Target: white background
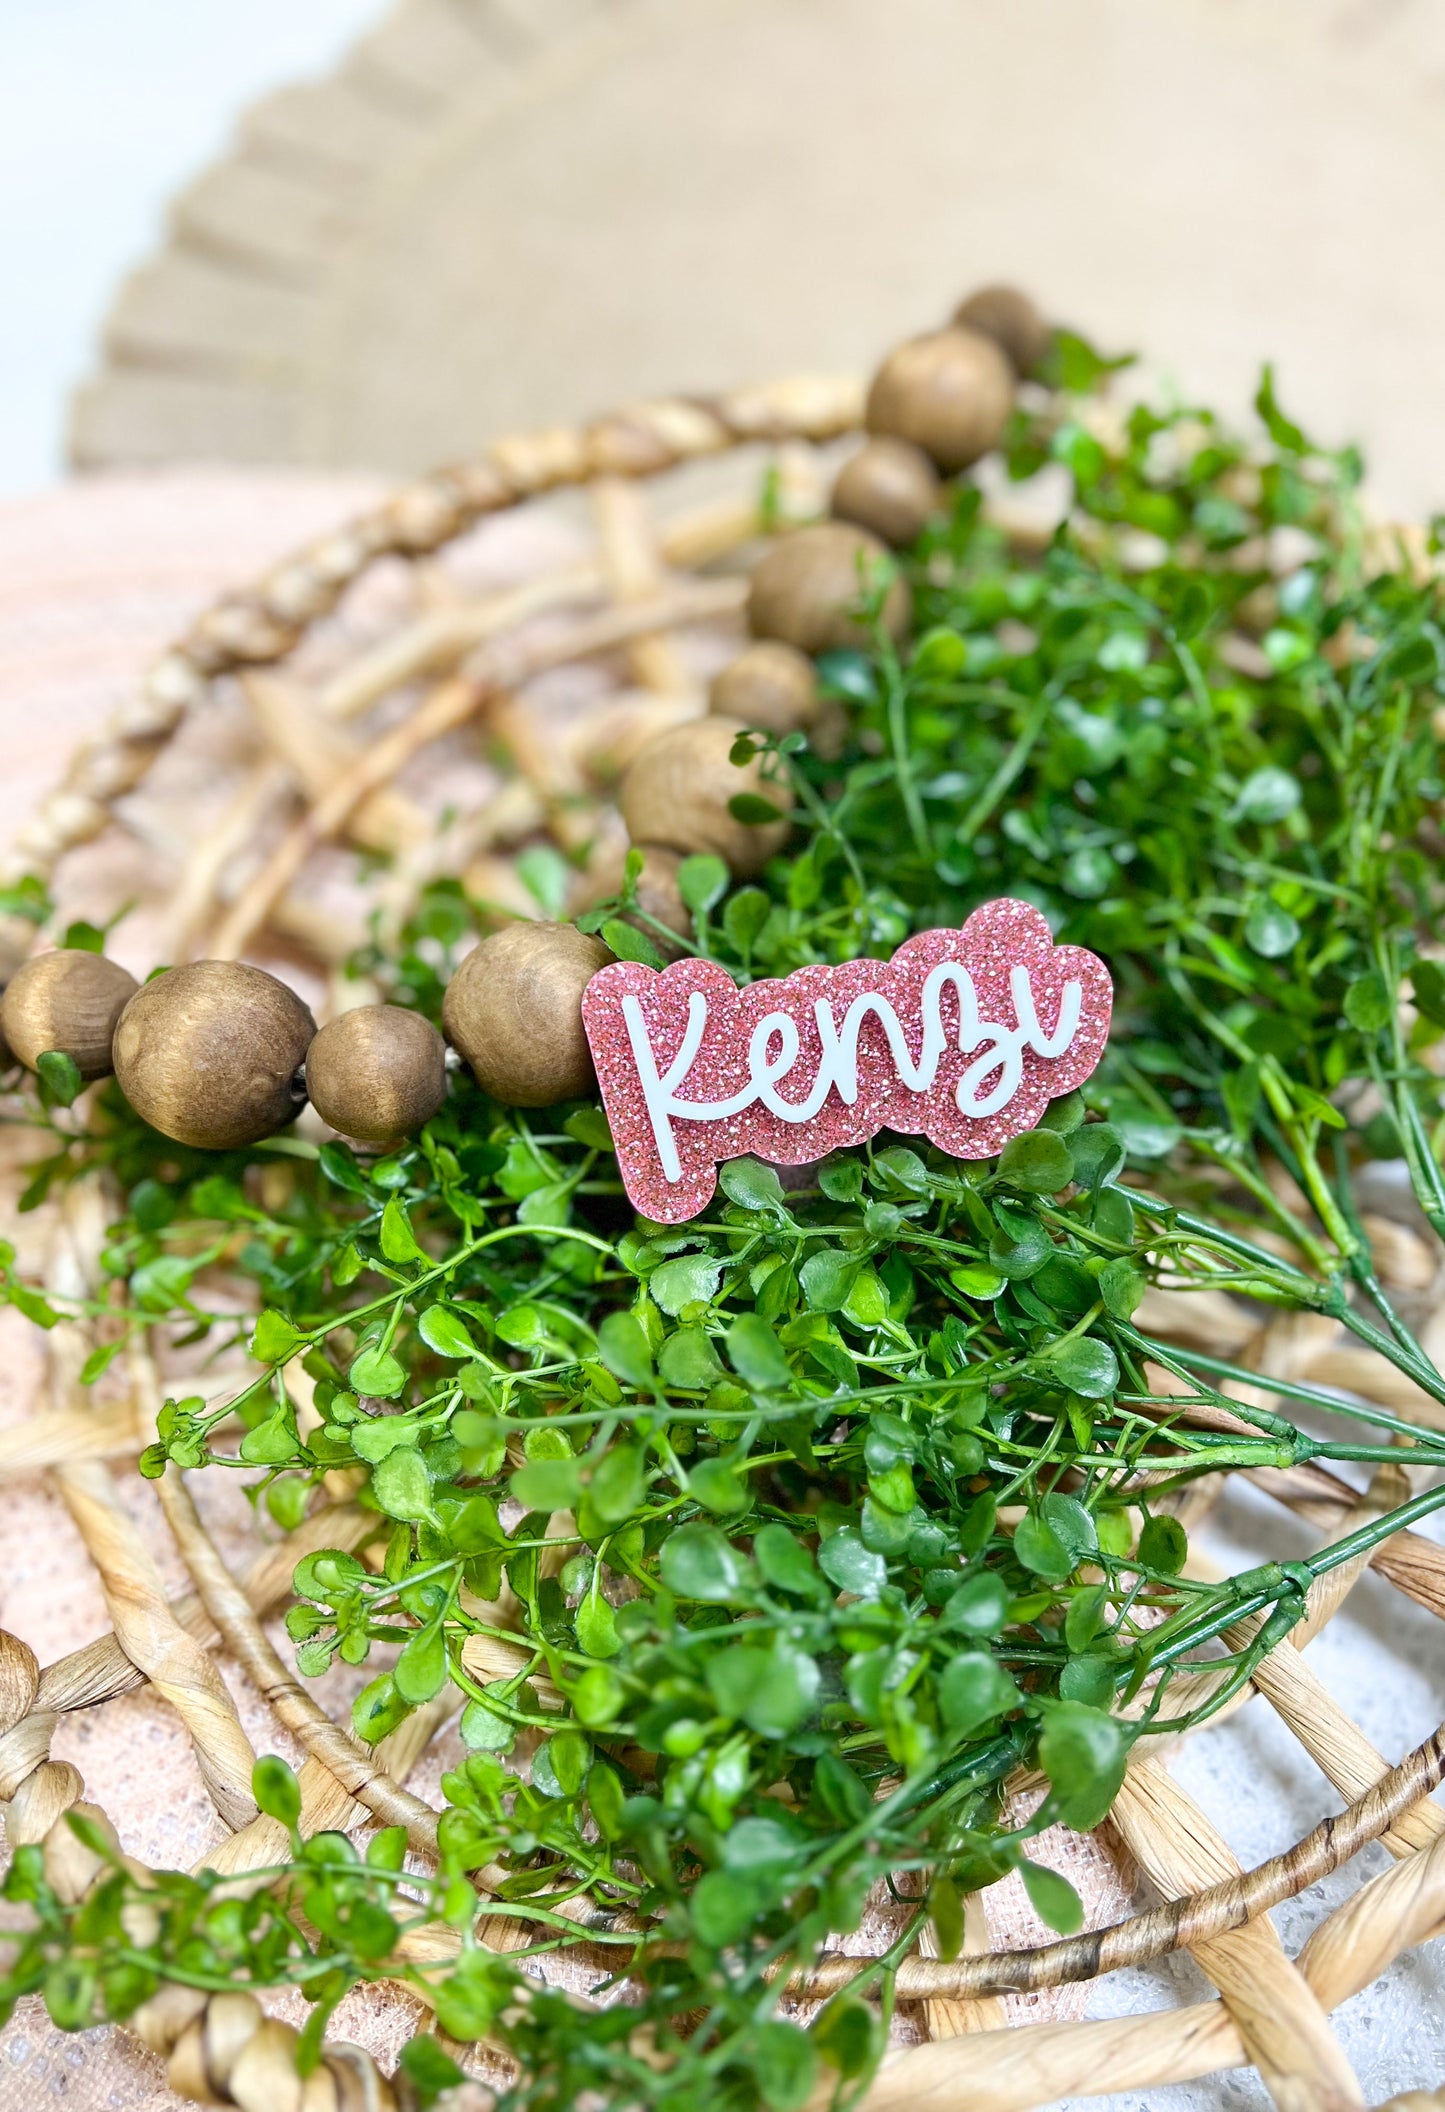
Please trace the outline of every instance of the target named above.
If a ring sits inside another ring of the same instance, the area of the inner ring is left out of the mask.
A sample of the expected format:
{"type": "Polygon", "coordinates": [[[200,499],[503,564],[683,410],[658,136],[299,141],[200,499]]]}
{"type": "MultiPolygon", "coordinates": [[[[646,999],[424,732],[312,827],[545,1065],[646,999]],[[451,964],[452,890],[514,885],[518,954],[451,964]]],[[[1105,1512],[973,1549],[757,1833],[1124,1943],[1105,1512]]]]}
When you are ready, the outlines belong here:
{"type": "Polygon", "coordinates": [[[235,117],[253,99],[274,86],[328,70],[352,39],[380,14],[380,0],[0,0],[0,493],[11,494],[51,482],[61,471],[66,398],[92,359],[99,327],[119,279],[161,240],[166,200],[222,150],[235,117]]]}

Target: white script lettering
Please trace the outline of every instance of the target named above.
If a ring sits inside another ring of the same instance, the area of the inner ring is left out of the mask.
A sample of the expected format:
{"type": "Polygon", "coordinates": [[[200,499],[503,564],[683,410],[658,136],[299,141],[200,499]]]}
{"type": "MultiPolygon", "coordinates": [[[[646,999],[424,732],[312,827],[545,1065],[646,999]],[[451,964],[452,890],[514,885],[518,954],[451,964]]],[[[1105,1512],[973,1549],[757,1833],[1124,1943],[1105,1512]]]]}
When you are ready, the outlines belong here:
{"type": "Polygon", "coordinates": [[[621,1008],[664,1176],[671,1184],[681,1179],[681,1164],[672,1125],[675,1119],[711,1124],[759,1103],[788,1124],[802,1124],[816,1117],[832,1091],[851,1108],[859,1095],[859,1036],[868,1017],[877,1020],[899,1079],[910,1092],[929,1092],[949,1043],[942,1015],[943,991],[951,985],[958,1003],[957,1051],[975,1057],[954,1088],[955,1105],[966,1118],[984,1119],[1010,1104],[1022,1081],[1025,1050],[1053,1059],[1070,1049],[1080,1024],[1083,992],[1078,980],[1063,984],[1055,1027],[1047,1033],[1039,1022],[1032,982],[1025,966],[1011,968],[1009,986],[1017,1025],[981,1020],[973,976],[956,962],[942,962],[930,971],[921,990],[922,1043],[916,1062],[894,1005],[876,992],[855,997],[839,1028],[831,1003],[821,999],[812,1006],[823,1053],[807,1097],[791,1102],[778,1090],[797,1062],[802,1042],[796,1021],[784,1011],[768,1013],[753,1026],[747,1053],[748,1080],[737,1092],[714,1101],[686,1100],[680,1094],[701,1050],[708,1022],[708,997],[696,991],[689,995],[687,1024],[680,1047],[665,1072],[660,1072],[639,998],[629,993],[622,998],[621,1008]]]}

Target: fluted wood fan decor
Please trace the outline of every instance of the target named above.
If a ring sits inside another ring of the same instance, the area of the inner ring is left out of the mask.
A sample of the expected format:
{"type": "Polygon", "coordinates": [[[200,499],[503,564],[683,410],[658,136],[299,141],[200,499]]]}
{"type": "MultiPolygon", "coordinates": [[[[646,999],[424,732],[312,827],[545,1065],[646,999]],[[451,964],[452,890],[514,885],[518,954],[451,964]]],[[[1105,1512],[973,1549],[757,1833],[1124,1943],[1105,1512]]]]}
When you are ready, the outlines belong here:
{"type": "MultiPolygon", "coordinates": [[[[113,1630],[42,1667],[22,1635],[0,1636],[0,1780],[10,1852],[1,1993],[75,2033],[109,2021],[158,2052],[180,2097],[271,2112],[366,2108],[1019,2107],[1163,2087],[1247,2066],[1289,2112],[1370,2102],[1329,2014],[1445,1926],[1445,1726],[1409,1751],[1378,1752],[1313,1669],[1307,1646],[1354,1613],[1363,1574],[1445,1618],[1445,1552],[1423,1526],[1445,1502],[1442,1316],[1441,585],[1430,538],[1370,522],[1353,453],[1315,446],[1262,380],[1255,433],[1127,395],[1114,361],[997,286],[889,355],[870,386],[818,379],[659,403],[510,442],[416,485],[209,610],[81,753],[15,845],[4,879],[11,1239],[0,1251],[5,1300],[44,1337],[44,1397],[0,1442],[8,1477],[49,1475],[96,1570],[113,1630]],[[1100,1068],[992,1158],[953,1159],[905,1125],[801,1167],[731,1156],[701,1214],[669,1226],[637,1218],[625,1197],[578,1007],[598,968],[703,958],[739,984],[891,955],[1004,897],[1110,964],[1116,1012],[1100,1068]],[[189,1871],[138,1859],[67,1754],[105,1755],[107,1705],[145,1685],[184,1723],[219,1832],[189,1871]],[[1328,1784],[1327,1818],[1248,1867],[1169,1770],[1180,1740],[1229,1736],[1249,1701],[1274,1714],[1328,1784]],[[1129,2013],[1083,2014],[1098,1980],[1185,1951],[1215,1992],[1129,2013]],[[1347,1886],[1291,1957],[1269,1915],[1378,1844],[1391,1861],[1347,1886]],[[1223,1514],[1257,1543],[1230,1574],[1205,1549],[1223,1514]],[[158,1532],[188,1575],[169,1588],[158,1532]]],[[[1423,2072],[1394,2107],[1445,2104],[1423,2072]]]]}

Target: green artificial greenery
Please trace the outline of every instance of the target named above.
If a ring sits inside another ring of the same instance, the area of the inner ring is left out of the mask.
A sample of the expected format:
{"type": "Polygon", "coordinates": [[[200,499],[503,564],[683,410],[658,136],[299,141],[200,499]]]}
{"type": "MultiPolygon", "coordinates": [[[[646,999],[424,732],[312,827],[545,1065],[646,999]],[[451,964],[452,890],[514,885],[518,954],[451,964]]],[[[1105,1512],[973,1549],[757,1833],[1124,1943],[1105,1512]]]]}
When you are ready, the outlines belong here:
{"type": "MultiPolygon", "coordinates": [[[[141,1469],[233,1467],[283,1529],[323,1502],[331,1469],[360,1469],[374,1560],[333,1549],[300,1562],[288,1624],[303,1674],[366,1664],[353,1727],[373,1743],[453,1682],[467,1757],[445,1780],[436,1876],[404,1871],[401,1837],[299,1839],[295,1783],[274,1759],[258,1768],[258,1800],[293,1830],[293,1856],[245,1897],[205,1876],[136,1881],[119,1862],[78,1909],[56,1900],[35,1849],[17,1855],[5,1891],[32,1911],[0,1988],[7,2001],[41,1988],[62,2025],[128,2015],[162,1978],[205,1988],[294,1983],[315,2003],[306,2056],[351,1985],[391,1974],[431,1989],[445,2033],[504,2045],[517,2064],[503,2107],[799,2108],[824,2078],[849,2102],[881,2053],[895,1968],[931,1917],[945,1958],[962,1944],[962,1897],[1017,1867],[1047,1923],[1076,1929],[1079,1901],[1028,1849],[1043,1827],[1103,1818],[1140,1729],[1187,1728],[1223,1705],[1301,1615],[1311,1581],[1445,1500],[1440,1487],[1310,1557],[1208,1584],[1190,1577],[1173,1498],[1199,1475],[1321,1462],[1445,1464],[1441,1433],[1298,1383],[1278,1387],[1309,1429],[1225,1391],[1250,1373],[1152,1338],[1136,1317],[1148,1285],[1219,1291],[1332,1317],[1439,1403],[1445,1381],[1377,1280],[1355,1195],[1364,1163],[1404,1156],[1424,1217],[1445,1233],[1439,1043],[1445,1032],[1445,970],[1427,955],[1441,912],[1441,587],[1366,535],[1354,457],[1313,448],[1262,384],[1259,436],[1241,440],[1201,408],[1113,410],[1106,361],[1064,336],[1055,392],[1013,418],[1008,471],[1069,480],[1068,518],[1031,549],[1009,544],[969,484],[903,563],[916,596],[913,643],[825,656],[821,675],[849,719],[841,758],[758,737],[773,801],[741,800],[740,820],[794,814],[795,844],[747,886],[706,856],[681,869],[697,949],[746,979],[874,954],[1008,892],[1108,959],[1119,990],[1112,1043],[1097,1075],[992,1163],[963,1164],[905,1137],[835,1154],[795,1187],[755,1160],[733,1161],[702,1218],[670,1229],[633,1219],[597,1105],[531,1115],[497,1108],[464,1079],[420,1138],[381,1157],[285,1137],[240,1154],[196,1154],[155,1137],[105,1088],[78,1129],[56,1064],[27,1116],[54,1136],[27,1196],[103,1164],[127,1198],[106,1250],[89,1380],[142,1329],[225,1348],[248,1335],[255,1376],[224,1401],[170,1400],[141,1469]],[[888,1879],[903,1903],[898,1939],[805,2028],[778,2010],[779,1993],[888,1879]],[[392,1957],[405,1927],[441,1917],[459,1932],[457,1962],[427,1967],[392,1957]],[[599,1999],[581,2003],[527,1976],[527,1960],[579,1948],[599,1999]],[[254,1283],[260,1316],[243,1323],[207,1302],[216,1264],[254,1283]],[[1002,1786],[1032,1764],[1050,1786],[1027,1824],[1008,1823],[1002,1786]],[[520,1948],[484,1948],[481,1922],[514,1916],[520,1948]]],[[[430,1016],[481,910],[452,882],[432,888],[393,953],[371,949],[356,968],[430,1016]]],[[[631,865],[622,895],[586,921],[619,953],[660,964],[631,865]]],[[[424,2100],[458,2074],[436,2040],[418,2038],[406,2066],[424,2100]]],[[[70,1317],[20,1280],[6,1250],[3,1294],[44,1325],[70,1317]]],[[[566,876],[555,852],[533,851],[522,874],[547,911],[566,876]]]]}

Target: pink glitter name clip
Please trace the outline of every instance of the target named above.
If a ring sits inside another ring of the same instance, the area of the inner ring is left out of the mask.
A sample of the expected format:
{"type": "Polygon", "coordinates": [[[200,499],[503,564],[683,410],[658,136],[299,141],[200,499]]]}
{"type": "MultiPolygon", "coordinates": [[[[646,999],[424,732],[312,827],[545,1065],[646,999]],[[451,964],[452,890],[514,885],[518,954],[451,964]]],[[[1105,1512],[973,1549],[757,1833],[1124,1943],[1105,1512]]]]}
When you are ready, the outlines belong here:
{"type": "Polygon", "coordinates": [[[581,1008],[628,1196],[640,1214],[660,1223],[681,1223],[703,1210],[715,1191],[717,1164],[746,1153],[779,1165],[805,1164],[888,1129],[923,1135],[959,1159],[987,1158],[1037,1122],[1051,1100],[1079,1086],[1097,1067],[1108,1035],[1112,982],[1103,961],[1082,947],[1056,947],[1041,913],[1008,897],[978,908],[959,931],[932,930],[909,939],[887,963],[865,958],[835,967],[814,966],[738,989],[721,966],[686,958],[659,972],[629,961],[610,964],[590,979],[581,1008]]]}

